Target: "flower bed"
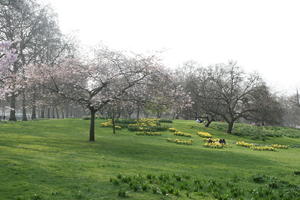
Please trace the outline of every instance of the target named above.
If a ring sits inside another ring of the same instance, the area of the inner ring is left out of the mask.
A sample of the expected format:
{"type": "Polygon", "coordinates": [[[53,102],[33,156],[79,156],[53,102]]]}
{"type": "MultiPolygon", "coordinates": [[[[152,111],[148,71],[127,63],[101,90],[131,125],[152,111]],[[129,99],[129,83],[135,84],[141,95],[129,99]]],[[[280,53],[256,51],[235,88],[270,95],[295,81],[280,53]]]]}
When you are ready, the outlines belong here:
{"type": "Polygon", "coordinates": [[[140,133],[136,133],[136,135],[143,136],[161,136],[161,133],[153,132],[138,132],[140,133]]]}
{"type": "Polygon", "coordinates": [[[102,127],[112,127],[112,120],[109,120],[100,124],[102,127]]]}
{"type": "Polygon", "coordinates": [[[204,140],[207,144],[209,141],[214,142],[218,142],[221,140],[218,138],[205,138],[204,140]]]}
{"type": "Polygon", "coordinates": [[[243,141],[239,141],[235,143],[239,146],[241,146],[245,147],[250,148],[254,146],[255,146],[255,145],[251,143],[247,143],[243,141]]]}
{"type": "Polygon", "coordinates": [[[217,149],[221,148],[224,148],[225,146],[225,144],[222,144],[218,142],[212,142],[210,143],[205,143],[204,145],[205,147],[214,148],[219,148],[217,149]]]}
{"type": "Polygon", "coordinates": [[[175,132],[178,131],[174,128],[169,128],[168,130],[171,132],[175,132]]]}
{"type": "Polygon", "coordinates": [[[274,148],[270,146],[254,146],[250,147],[251,149],[261,151],[275,151],[275,148],[274,148]]]}
{"type": "Polygon", "coordinates": [[[206,132],[199,132],[201,131],[197,132],[197,135],[201,137],[208,138],[212,137],[212,135],[210,133],[206,132]]]}
{"type": "Polygon", "coordinates": [[[179,136],[188,137],[192,137],[192,134],[180,132],[181,131],[176,131],[174,134],[174,135],[179,136]]]}
{"type": "Polygon", "coordinates": [[[169,127],[165,126],[161,126],[157,119],[152,119],[144,118],[146,119],[141,119],[134,124],[129,124],[128,126],[128,130],[131,131],[143,131],[152,132],[163,131],[168,130],[169,127]]]}
{"type": "Polygon", "coordinates": [[[288,146],[286,145],[272,144],[271,146],[276,149],[288,149],[288,146]]]}
{"type": "Polygon", "coordinates": [[[193,141],[194,140],[189,139],[191,140],[187,140],[175,139],[167,138],[167,141],[172,143],[181,144],[188,145],[192,145],[193,141]]]}

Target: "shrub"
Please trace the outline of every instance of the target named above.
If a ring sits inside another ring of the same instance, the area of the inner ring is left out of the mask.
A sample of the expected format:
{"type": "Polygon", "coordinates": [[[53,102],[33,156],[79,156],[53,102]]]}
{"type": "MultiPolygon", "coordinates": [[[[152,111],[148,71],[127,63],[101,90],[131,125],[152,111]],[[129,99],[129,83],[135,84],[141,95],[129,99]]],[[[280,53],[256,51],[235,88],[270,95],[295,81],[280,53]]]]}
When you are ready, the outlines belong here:
{"type": "Polygon", "coordinates": [[[159,122],[162,123],[173,123],[173,121],[169,119],[160,119],[159,122]]]}
{"type": "MultiPolygon", "coordinates": [[[[269,138],[267,137],[280,137],[284,136],[292,138],[300,138],[300,130],[295,128],[282,127],[270,126],[257,126],[248,124],[236,123],[234,127],[233,131],[231,134],[239,136],[248,137],[255,140],[265,140],[269,138]]],[[[211,128],[225,132],[227,128],[227,124],[223,123],[217,123],[217,122],[213,124],[212,123],[211,128]]]]}
{"type": "Polygon", "coordinates": [[[89,116],[86,116],[82,117],[82,120],[90,120],[90,117],[89,116]]]}
{"type": "Polygon", "coordinates": [[[294,171],[295,176],[296,175],[300,175],[300,171],[294,171]]]}
{"type": "Polygon", "coordinates": [[[120,197],[128,197],[128,194],[126,190],[119,190],[118,195],[120,197]]]}
{"type": "Polygon", "coordinates": [[[136,122],[136,120],[130,119],[117,119],[116,118],[115,123],[120,124],[126,125],[131,124],[135,124],[136,122]]]}

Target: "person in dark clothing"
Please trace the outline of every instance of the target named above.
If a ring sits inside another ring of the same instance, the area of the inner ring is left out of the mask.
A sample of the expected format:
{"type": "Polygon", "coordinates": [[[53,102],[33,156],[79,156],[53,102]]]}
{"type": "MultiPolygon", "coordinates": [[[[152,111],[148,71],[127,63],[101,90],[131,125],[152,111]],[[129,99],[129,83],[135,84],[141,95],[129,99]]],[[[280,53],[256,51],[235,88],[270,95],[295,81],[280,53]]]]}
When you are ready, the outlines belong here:
{"type": "Polygon", "coordinates": [[[220,139],[219,142],[221,144],[226,144],[226,143],[225,139],[220,139]]]}

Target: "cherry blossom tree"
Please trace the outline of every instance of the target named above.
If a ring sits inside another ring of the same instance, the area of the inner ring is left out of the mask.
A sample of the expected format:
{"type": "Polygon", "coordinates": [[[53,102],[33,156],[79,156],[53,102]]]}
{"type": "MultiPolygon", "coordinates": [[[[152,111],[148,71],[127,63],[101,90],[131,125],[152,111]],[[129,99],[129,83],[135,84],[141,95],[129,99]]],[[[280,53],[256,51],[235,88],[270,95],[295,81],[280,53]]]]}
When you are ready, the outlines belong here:
{"type": "Polygon", "coordinates": [[[151,112],[155,113],[157,118],[160,118],[164,112],[173,112],[173,118],[178,117],[181,111],[185,108],[191,106],[192,102],[189,93],[185,92],[185,91],[177,77],[176,73],[166,69],[162,69],[159,73],[155,74],[148,86],[148,90],[147,93],[150,97],[146,103],[146,108],[150,110],[151,112]]]}
{"type": "Polygon", "coordinates": [[[85,61],[81,61],[77,59],[65,59],[57,65],[49,66],[51,65],[36,66],[28,68],[27,73],[28,80],[33,84],[39,84],[49,91],[63,98],[70,100],[87,108],[90,112],[90,141],[95,141],[95,113],[103,108],[109,103],[121,98],[124,95],[135,85],[141,82],[153,73],[153,71],[157,70],[157,60],[155,56],[143,57],[145,56],[136,56],[132,57],[126,56],[120,52],[112,51],[106,48],[99,48],[95,50],[93,59],[89,59],[85,61]]]}
{"type": "Polygon", "coordinates": [[[13,88],[12,89],[11,81],[14,77],[12,73],[11,72],[11,68],[13,64],[16,60],[17,58],[17,54],[15,53],[15,49],[12,48],[12,42],[8,41],[2,41],[4,42],[0,42],[0,99],[4,99],[5,97],[5,95],[9,94],[13,88]]]}

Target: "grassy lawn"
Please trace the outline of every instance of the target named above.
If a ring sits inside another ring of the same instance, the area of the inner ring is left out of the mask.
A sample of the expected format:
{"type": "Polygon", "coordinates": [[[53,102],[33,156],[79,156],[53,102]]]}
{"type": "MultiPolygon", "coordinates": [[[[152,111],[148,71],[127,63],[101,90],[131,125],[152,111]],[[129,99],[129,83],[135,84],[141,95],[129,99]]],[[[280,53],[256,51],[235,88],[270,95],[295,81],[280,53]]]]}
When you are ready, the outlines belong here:
{"type": "Polygon", "coordinates": [[[229,135],[218,129],[204,127],[192,121],[175,120],[171,126],[181,131],[193,134],[193,145],[182,145],[166,142],[166,138],[177,138],[190,139],[174,135],[168,131],[162,132],[162,136],[138,136],[126,129],[118,130],[116,135],[112,135],[112,129],[100,127],[101,120],[97,120],[96,127],[96,142],[92,143],[88,142],[88,134],[89,120],[65,119],[63,120],[47,120],[9,123],[0,123],[0,200],[7,200],[67,200],[80,199],[84,200],[117,199],[123,199],[117,195],[121,188],[127,191],[128,199],[216,199],[208,193],[201,196],[194,194],[190,196],[181,194],[180,196],[155,194],[151,192],[135,192],[129,189],[123,184],[113,184],[109,178],[116,178],[120,174],[124,176],[133,176],[139,174],[143,176],[150,174],[158,176],[162,174],[176,174],[204,180],[215,180],[221,183],[231,181],[243,188],[255,188],[264,184],[254,183],[251,177],[259,174],[278,178],[291,184],[300,186],[300,176],[293,173],[300,170],[300,148],[281,149],[275,152],[269,151],[256,151],[235,145],[236,140],[262,144],[284,144],[295,145],[300,144],[300,138],[280,137],[272,137],[264,141],[233,135],[229,135]],[[214,137],[225,138],[230,147],[220,149],[214,149],[203,147],[203,139],[196,135],[199,130],[211,132],[214,137]]]}

